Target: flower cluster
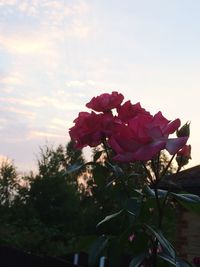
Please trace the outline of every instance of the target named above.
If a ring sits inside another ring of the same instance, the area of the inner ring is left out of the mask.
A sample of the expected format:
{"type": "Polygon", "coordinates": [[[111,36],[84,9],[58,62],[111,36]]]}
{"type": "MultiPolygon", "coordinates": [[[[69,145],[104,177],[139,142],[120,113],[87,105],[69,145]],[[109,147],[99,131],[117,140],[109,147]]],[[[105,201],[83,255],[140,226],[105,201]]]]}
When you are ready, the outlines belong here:
{"type": "Polygon", "coordinates": [[[80,112],[78,117],[74,121],[75,125],[71,128],[69,132],[71,139],[75,141],[77,149],[87,146],[95,147],[103,142],[107,142],[108,146],[114,151],[115,155],[113,159],[120,162],[146,161],[151,159],[162,150],[165,149],[172,155],[178,153],[182,155],[186,153],[188,158],[190,153],[186,144],[189,135],[179,129],[181,123],[179,119],[176,119],[172,121],[166,119],[160,111],[154,115],[142,108],[140,103],[132,104],[130,100],[123,103],[124,97],[123,95],[117,92],[112,92],[111,94],[105,93],[92,99],[86,106],[94,111],[89,112],[80,112]],[[168,136],[178,131],[177,137],[171,138],[168,136]]]}

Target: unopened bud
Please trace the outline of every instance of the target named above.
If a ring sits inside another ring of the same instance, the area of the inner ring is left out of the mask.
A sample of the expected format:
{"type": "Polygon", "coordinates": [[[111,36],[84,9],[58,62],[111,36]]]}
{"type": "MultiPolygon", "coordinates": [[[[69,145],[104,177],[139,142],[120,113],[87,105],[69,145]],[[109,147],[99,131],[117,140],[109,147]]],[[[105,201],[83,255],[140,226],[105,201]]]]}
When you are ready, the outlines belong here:
{"type": "Polygon", "coordinates": [[[178,130],[176,132],[177,137],[189,137],[190,135],[190,122],[188,122],[185,124],[178,130]]]}
{"type": "Polygon", "coordinates": [[[188,164],[189,163],[189,159],[187,157],[181,156],[177,156],[176,159],[176,161],[179,167],[182,167],[188,164]]]}
{"type": "Polygon", "coordinates": [[[190,158],[191,160],[191,145],[186,145],[179,151],[178,152],[176,158],[177,163],[179,167],[181,167],[187,164],[188,164],[189,160],[190,158]]]}

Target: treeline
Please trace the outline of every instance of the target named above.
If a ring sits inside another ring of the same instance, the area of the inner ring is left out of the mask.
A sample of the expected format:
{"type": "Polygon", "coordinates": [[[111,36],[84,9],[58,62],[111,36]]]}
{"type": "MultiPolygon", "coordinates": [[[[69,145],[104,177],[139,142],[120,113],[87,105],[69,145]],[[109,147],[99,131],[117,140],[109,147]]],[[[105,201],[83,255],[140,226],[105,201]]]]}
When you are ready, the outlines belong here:
{"type": "MultiPolygon", "coordinates": [[[[85,160],[81,150],[74,149],[73,143],[69,142],[65,147],[60,145],[55,148],[46,146],[41,149],[37,162],[37,174],[31,172],[27,175],[18,175],[16,166],[10,161],[5,161],[1,163],[0,168],[0,244],[17,248],[40,255],[62,256],[73,251],[78,251],[87,249],[92,241],[101,231],[114,233],[120,230],[120,225],[116,223],[116,227],[106,225],[107,229],[96,228],[97,223],[110,213],[110,211],[115,212],[124,200],[129,192],[138,185],[139,188],[144,171],[140,165],[136,164],[129,169],[125,170],[128,178],[124,183],[114,179],[109,167],[105,163],[106,153],[98,150],[93,150],[93,157],[95,164],[79,168],[73,172],[68,172],[71,166],[84,166],[85,160]]],[[[163,165],[166,162],[164,154],[163,156],[163,165]]]]}
{"type": "Polygon", "coordinates": [[[112,205],[112,200],[108,201],[108,197],[105,192],[106,180],[102,180],[102,172],[107,176],[107,171],[101,162],[92,167],[85,167],[78,171],[69,174],[65,171],[74,164],[84,164],[85,160],[81,150],[75,150],[71,141],[65,147],[60,145],[56,148],[46,146],[41,149],[37,162],[37,174],[31,172],[27,175],[18,175],[16,166],[11,161],[5,161],[1,163],[0,168],[0,243],[6,245],[18,248],[41,255],[52,255],[54,256],[63,255],[81,248],[76,246],[82,246],[86,247],[96,233],[96,224],[109,210],[112,205]]]}

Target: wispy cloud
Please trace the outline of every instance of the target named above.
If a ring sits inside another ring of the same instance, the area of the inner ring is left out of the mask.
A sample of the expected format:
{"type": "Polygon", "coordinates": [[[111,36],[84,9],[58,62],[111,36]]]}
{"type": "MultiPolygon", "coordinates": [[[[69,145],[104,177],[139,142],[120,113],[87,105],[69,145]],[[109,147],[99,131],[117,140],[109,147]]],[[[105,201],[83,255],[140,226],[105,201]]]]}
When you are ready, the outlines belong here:
{"type": "Polygon", "coordinates": [[[27,111],[29,110],[22,109],[15,107],[10,106],[8,107],[1,107],[0,110],[1,111],[17,114],[15,115],[21,115],[25,118],[29,119],[30,120],[34,120],[36,117],[36,113],[32,111],[27,111]]]}
{"type": "Polygon", "coordinates": [[[69,87],[82,87],[90,85],[92,85],[92,86],[96,84],[95,81],[91,80],[82,81],[78,80],[74,80],[66,82],[66,86],[69,87]]]}
{"type": "Polygon", "coordinates": [[[73,121],[68,121],[63,119],[57,118],[53,118],[50,122],[48,128],[49,129],[54,129],[54,130],[63,132],[63,129],[67,129],[73,126],[73,121]]]}
{"type": "Polygon", "coordinates": [[[11,85],[9,86],[15,85],[19,85],[23,83],[22,78],[19,72],[13,72],[15,73],[11,73],[7,75],[1,76],[0,77],[0,83],[4,84],[5,85],[11,85]]]}
{"type": "Polygon", "coordinates": [[[84,14],[88,12],[89,8],[88,4],[84,1],[83,0],[73,1],[72,3],[61,0],[19,0],[21,1],[13,0],[0,0],[0,7],[14,8],[28,15],[34,15],[32,16],[38,15],[42,12],[47,13],[63,13],[66,15],[80,14],[78,15],[84,14]],[[49,12],[46,11],[48,10],[49,12]]]}
{"type": "Polygon", "coordinates": [[[41,105],[41,103],[39,103],[36,101],[28,99],[24,99],[11,97],[9,98],[10,97],[5,98],[7,97],[1,97],[0,100],[0,102],[4,103],[5,105],[5,103],[12,104],[16,104],[24,106],[35,107],[40,107],[41,105]]]}
{"type": "MultiPolygon", "coordinates": [[[[3,21],[13,13],[23,13],[23,15],[28,17],[32,19],[34,24],[37,18],[37,24],[34,25],[37,31],[43,32],[43,36],[47,31],[50,39],[62,40],[67,37],[74,37],[80,39],[90,36],[91,30],[93,29],[89,20],[88,21],[88,17],[90,10],[90,6],[86,1],[80,0],[69,2],[58,0],[52,1],[54,0],[32,0],[12,1],[0,0],[0,7],[4,12],[7,11],[7,14],[4,14],[4,19],[1,20],[3,21]]],[[[23,40],[18,36],[11,45],[10,42],[10,38],[5,39],[0,39],[1,43],[7,46],[10,50],[22,53],[37,52],[46,47],[46,45],[41,38],[37,38],[38,43],[32,42],[29,37],[29,40],[23,40]]],[[[26,25],[22,24],[21,27],[22,33],[26,29],[26,25]]],[[[29,33],[28,28],[26,33],[29,33]]],[[[33,39],[34,42],[34,36],[33,39]]]]}
{"type": "Polygon", "coordinates": [[[29,133],[29,137],[27,138],[31,139],[43,137],[46,138],[60,138],[62,137],[63,139],[63,135],[54,133],[51,133],[47,131],[32,131],[29,133]]]}
{"type": "Polygon", "coordinates": [[[38,108],[42,108],[49,107],[53,108],[57,110],[66,111],[76,111],[80,109],[80,105],[77,103],[73,103],[69,101],[69,98],[61,99],[63,98],[55,99],[54,97],[50,97],[46,96],[41,97],[37,96],[39,97],[35,97],[35,99],[24,98],[4,97],[0,97],[0,103],[5,104],[3,105],[8,104],[10,108],[11,106],[9,105],[14,104],[18,107],[23,107],[23,106],[27,107],[38,108]]]}
{"type": "Polygon", "coordinates": [[[50,48],[50,44],[49,40],[45,39],[44,37],[40,38],[37,35],[37,42],[36,40],[36,36],[32,36],[24,34],[20,33],[22,34],[6,36],[1,35],[0,38],[0,45],[6,50],[11,53],[16,54],[24,54],[24,55],[28,54],[32,54],[32,55],[44,52],[47,53],[49,52],[50,48]]]}

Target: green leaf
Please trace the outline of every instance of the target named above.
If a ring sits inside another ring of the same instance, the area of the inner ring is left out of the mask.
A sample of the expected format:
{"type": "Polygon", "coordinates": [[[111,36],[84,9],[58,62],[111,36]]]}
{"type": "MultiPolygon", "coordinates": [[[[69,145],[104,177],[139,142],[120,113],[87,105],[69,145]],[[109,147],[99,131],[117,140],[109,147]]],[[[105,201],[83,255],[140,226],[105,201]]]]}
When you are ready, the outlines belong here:
{"type": "Polygon", "coordinates": [[[128,176],[128,178],[135,177],[141,177],[141,174],[134,171],[132,171],[128,176]]]}
{"type": "Polygon", "coordinates": [[[139,196],[143,196],[142,190],[140,189],[134,189],[133,191],[139,196]]]}
{"type": "Polygon", "coordinates": [[[141,208],[141,204],[142,202],[141,197],[133,197],[127,200],[127,202],[126,207],[128,212],[132,214],[137,217],[139,215],[141,208]]]}
{"type": "Polygon", "coordinates": [[[64,174],[65,175],[70,174],[74,172],[78,171],[82,168],[83,168],[88,165],[96,165],[96,163],[91,161],[92,162],[88,162],[84,164],[78,164],[76,163],[68,167],[64,174]]]}
{"type": "Polygon", "coordinates": [[[151,213],[150,210],[156,210],[156,199],[154,198],[150,198],[146,200],[144,199],[141,205],[141,208],[139,216],[139,220],[141,223],[153,225],[155,224],[155,212],[151,213]]]}
{"type": "Polygon", "coordinates": [[[170,243],[163,235],[161,231],[156,229],[156,230],[154,229],[150,226],[146,224],[145,225],[145,226],[151,233],[152,234],[156,237],[162,247],[165,251],[166,252],[167,252],[170,257],[175,259],[176,256],[175,251],[173,247],[170,243]]]}
{"type": "Polygon", "coordinates": [[[129,265],[129,267],[139,267],[146,257],[147,255],[147,253],[143,253],[137,256],[132,259],[129,265]]]}
{"type": "Polygon", "coordinates": [[[123,209],[118,212],[107,216],[101,221],[97,224],[97,227],[104,223],[113,219],[120,216],[120,215],[124,213],[125,210],[123,209]]]}
{"type": "Polygon", "coordinates": [[[187,261],[179,258],[178,259],[177,257],[176,266],[177,267],[192,267],[194,266],[187,261]]]}
{"type": "Polygon", "coordinates": [[[78,164],[76,163],[67,168],[66,172],[64,173],[66,174],[70,174],[74,172],[78,171],[85,165],[83,164],[78,164]]]}
{"type": "Polygon", "coordinates": [[[102,164],[96,163],[95,166],[92,171],[93,175],[93,177],[94,181],[97,186],[97,188],[103,188],[103,191],[106,186],[107,184],[107,179],[109,176],[109,169],[107,167],[100,165],[102,164]]]}
{"type": "MultiPolygon", "coordinates": [[[[145,185],[143,189],[143,193],[144,193],[150,197],[156,198],[154,197],[156,197],[154,189],[151,188],[147,185],[145,185]]],[[[159,189],[157,190],[158,194],[159,199],[160,198],[164,198],[168,193],[168,191],[166,190],[159,189]]]]}
{"type": "Polygon", "coordinates": [[[109,238],[104,235],[101,236],[95,241],[90,249],[89,253],[89,257],[88,262],[89,260],[89,266],[95,266],[95,265],[97,262],[100,256],[101,256],[107,245],[109,240],[109,238]]]}
{"type": "Polygon", "coordinates": [[[183,193],[179,194],[174,193],[170,193],[179,203],[180,204],[187,209],[199,214],[200,214],[200,197],[196,195],[192,194],[183,193]]]}
{"type": "Polygon", "coordinates": [[[172,258],[168,255],[164,253],[160,253],[162,254],[158,254],[158,257],[171,264],[175,266],[178,266],[176,264],[176,260],[173,258],[172,258]]]}
{"type": "Polygon", "coordinates": [[[200,204],[200,197],[196,195],[192,194],[186,194],[188,193],[181,194],[171,193],[171,195],[172,195],[177,199],[183,200],[184,201],[198,203],[200,204]]]}
{"type": "Polygon", "coordinates": [[[117,165],[112,164],[108,162],[106,162],[107,164],[112,170],[117,177],[118,178],[124,176],[124,171],[121,169],[123,168],[121,168],[117,165]]]}

